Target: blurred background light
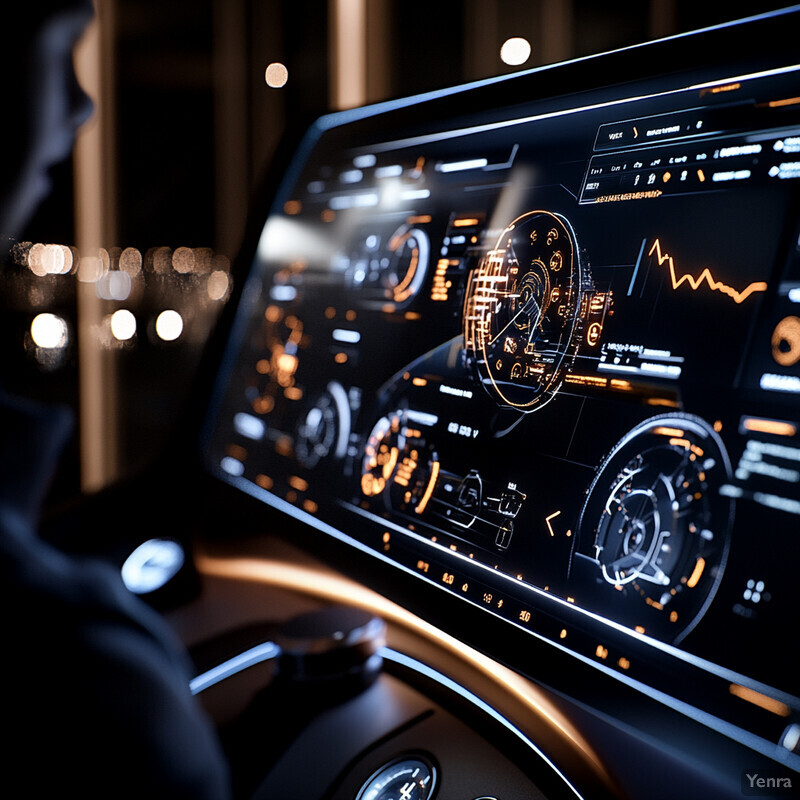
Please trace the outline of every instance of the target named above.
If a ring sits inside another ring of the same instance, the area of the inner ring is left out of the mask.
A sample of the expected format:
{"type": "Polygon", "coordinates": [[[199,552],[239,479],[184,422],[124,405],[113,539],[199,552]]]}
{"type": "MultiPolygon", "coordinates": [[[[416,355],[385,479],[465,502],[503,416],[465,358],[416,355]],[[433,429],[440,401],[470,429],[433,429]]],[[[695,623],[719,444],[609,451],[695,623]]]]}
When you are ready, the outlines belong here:
{"type": "Polygon", "coordinates": [[[127,341],[133,338],[136,332],[136,320],[134,314],[130,311],[126,309],[118,309],[111,317],[110,325],[112,334],[114,338],[120,341],[127,341]]]}
{"type": "Polygon", "coordinates": [[[156,332],[159,338],[165,341],[174,341],[179,338],[183,330],[183,320],[180,314],[174,310],[166,310],[158,315],[155,326],[156,332]]]}
{"type": "Polygon", "coordinates": [[[72,251],[64,245],[35,243],[28,250],[27,258],[28,268],[37,276],[68,274],[72,269],[74,261],[72,251]]]}
{"type": "Polygon", "coordinates": [[[279,62],[273,62],[268,65],[265,72],[265,79],[268,86],[272,88],[281,88],[288,82],[288,70],[285,65],[279,62]]]}
{"type": "Polygon", "coordinates": [[[128,299],[131,293],[132,283],[131,275],[127,272],[119,270],[113,270],[104,275],[97,281],[96,288],[98,297],[105,300],[111,300],[124,301],[128,299]]]}
{"type": "Polygon", "coordinates": [[[506,40],[501,47],[500,54],[501,60],[508,65],[518,66],[523,64],[530,58],[532,50],[529,41],[522,37],[513,37],[506,40]]]}
{"type": "Polygon", "coordinates": [[[97,251],[97,255],[82,255],[78,267],[78,280],[85,283],[95,283],[101,279],[108,270],[110,261],[108,251],[102,248],[97,251]]]}
{"type": "Polygon", "coordinates": [[[230,279],[228,274],[222,270],[216,270],[208,277],[207,290],[209,298],[213,301],[221,301],[227,299],[230,287],[230,279]]]}
{"type": "Polygon", "coordinates": [[[38,347],[46,349],[58,349],[63,348],[67,345],[69,337],[67,324],[63,318],[51,313],[43,313],[36,316],[32,321],[30,331],[33,341],[38,347]]]}
{"type": "Polygon", "coordinates": [[[175,271],[184,274],[195,272],[195,254],[192,248],[183,246],[177,248],[172,255],[172,264],[175,271]]]}
{"type": "Polygon", "coordinates": [[[121,252],[119,259],[119,269],[126,272],[132,277],[134,277],[141,273],[143,260],[141,252],[137,249],[132,247],[128,247],[121,252]]]}
{"type": "Polygon", "coordinates": [[[151,249],[148,254],[153,271],[160,274],[168,274],[172,265],[172,251],[170,247],[162,246],[151,249]]]}
{"type": "Polygon", "coordinates": [[[139,595],[153,592],[163,587],[179,573],[185,562],[186,558],[183,547],[177,541],[161,539],[152,539],[141,544],[128,556],[121,569],[121,577],[128,590],[139,595]]]}

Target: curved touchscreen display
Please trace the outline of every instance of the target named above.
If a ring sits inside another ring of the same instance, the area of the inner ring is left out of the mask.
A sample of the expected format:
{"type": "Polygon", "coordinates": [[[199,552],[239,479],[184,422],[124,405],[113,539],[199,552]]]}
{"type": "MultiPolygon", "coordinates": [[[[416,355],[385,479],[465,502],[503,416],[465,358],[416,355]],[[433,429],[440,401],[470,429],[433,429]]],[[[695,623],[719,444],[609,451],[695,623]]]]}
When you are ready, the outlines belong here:
{"type": "Polygon", "coordinates": [[[465,100],[452,122],[420,110],[397,123],[387,110],[333,118],[319,127],[263,229],[206,450],[212,467],[222,478],[606,671],[776,744],[799,712],[797,670],[784,648],[793,623],[795,554],[800,527],[800,250],[797,200],[800,183],[800,71],[788,68],[654,86],[632,84],[606,93],[531,101],[471,117],[465,100]]]}

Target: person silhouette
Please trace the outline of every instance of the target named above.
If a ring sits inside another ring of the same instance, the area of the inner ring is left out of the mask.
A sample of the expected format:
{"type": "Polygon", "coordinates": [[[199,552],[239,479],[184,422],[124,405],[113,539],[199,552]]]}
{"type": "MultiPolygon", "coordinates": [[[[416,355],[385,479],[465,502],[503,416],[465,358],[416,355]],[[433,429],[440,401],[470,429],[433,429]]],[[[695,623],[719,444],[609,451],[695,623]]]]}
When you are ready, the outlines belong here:
{"type": "MultiPolygon", "coordinates": [[[[4,689],[2,716],[8,735],[4,748],[6,794],[39,798],[74,793],[83,798],[183,798],[195,800],[223,800],[230,796],[228,766],[213,726],[189,690],[190,658],[164,618],[126,589],[118,573],[109,563],[64,552],[39,535],[40,510],[59,455],[72,431],[70,411],[24,398],[6,391],[0,363],[0,592],[2,596],[4,644],[0,675],[4,689]]],[[[90,115],[91,103],[78,84],[72,66],[73,48],[94,15],[90,0],[25,0],[6,7],[3,13],[6,41],[0,51],[0,82],[5,109],[5,157],[0,162],[0,232],[3,251],[20,235],[49,190],[49,170],[70,154],[77,129],[90,115]]]]}

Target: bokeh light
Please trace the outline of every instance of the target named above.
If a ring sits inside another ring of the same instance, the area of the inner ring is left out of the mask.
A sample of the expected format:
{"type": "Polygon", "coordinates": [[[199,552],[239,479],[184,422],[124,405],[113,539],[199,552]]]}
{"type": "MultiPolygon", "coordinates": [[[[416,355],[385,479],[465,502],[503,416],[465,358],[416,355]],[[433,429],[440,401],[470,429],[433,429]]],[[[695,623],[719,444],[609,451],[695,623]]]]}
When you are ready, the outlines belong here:
{"type": "Polygon", "coordinates": [[[33,342],[39,347],[45,349],[58,349],[63,348],[67,345],[69,337],[67,324],[63,318],[51,313],[43,313],[36,316],[31,323],[30,331],[33,342]]]}
{"type": "Polygon", "coordinates": [[[119,269],[127,273],[133,278],[140,274],[142,270],[142,265],[143,261],[141,252],[137,249],[132,247],[128,247],[121,252],[119,259],[119,269]]]}
{"type": "Polygon", "coordinates": [[[215,301],[222,301],[228,297],[230,286],[230,279],[228,274],[222,270],[216,270],[208,277],[207,292],[210,300],[215,301]]]}
{"type": "Polygon", "coordinates": [[[529,58],[532,51],[531,46],[528,40],[522,37],[513,37],[506,40],[501,47],[500,54],[501,60],[508,65],[517,66],[525,63],[529,58]]]}
{"type": "Polygon", "coordinates": [[[110,326],[112,335],[119,341],[129,341],[136,333],[136,319],[133,313],[126,309],[118,309],[111,317],[110,326]]]}
{"type": "Polygon", "coordinates": [[[123,301],[128,299],[131,293],[132,285],[132,279],[130,273],[120,270],[113,270],[101,276],[96,285],[96,291],[99,298],[106,300],[112,300],[123,301]]]}
{"type": "Polygon", "coordinates": [[[31,272],[39,277],[43,277],[47,275],[64,275],[70,272],[74,263],[73,252],[65,245],[36,243],[30,246],[27,252],[27,265],[31,272]]]}
{"type": "Polygon", "coordinates": [[[155,327],[158,337],[165,341],[174,341],[179,338],[183,330],[183,320],[180,314],[174,310],[165,310],[159,314],[156,320],[155,327]]]}
{"type": "Polygon", "coordinates": [[[272,88],[281,88],[288,82],[288,71],[285,65],[279,62],[273,62],[268,65],[265,72],[265,79],[268,86],[272,88]]]}

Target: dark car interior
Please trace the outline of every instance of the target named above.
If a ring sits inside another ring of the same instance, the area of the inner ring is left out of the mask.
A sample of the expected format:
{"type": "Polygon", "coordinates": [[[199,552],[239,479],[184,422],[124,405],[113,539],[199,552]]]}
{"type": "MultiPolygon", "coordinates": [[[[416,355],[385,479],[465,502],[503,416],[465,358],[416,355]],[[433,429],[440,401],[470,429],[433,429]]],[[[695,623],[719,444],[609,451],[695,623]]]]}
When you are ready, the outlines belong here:
{"type": "Polygon", "coordinates": [[[303,800],[477,800],[792,797],[800,784],[800,702],[792,593],[800,527],[800,9],[793,7],[584,57],[322,115],[275,156],[233,267],[231,289],[186,389],[192,400],[148,468],[51,517],[48,535],[77,548],[103,551],[121,566],[128,587],[164,614],[188,648],[196,672],[190,689],[214,721],[231,765],[237,797],[303,800]],[[106,519],[122,503],[129,510],[111,542],[86,520],[106,519]]]}

